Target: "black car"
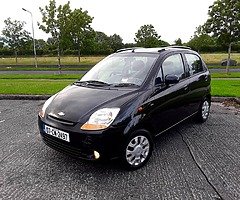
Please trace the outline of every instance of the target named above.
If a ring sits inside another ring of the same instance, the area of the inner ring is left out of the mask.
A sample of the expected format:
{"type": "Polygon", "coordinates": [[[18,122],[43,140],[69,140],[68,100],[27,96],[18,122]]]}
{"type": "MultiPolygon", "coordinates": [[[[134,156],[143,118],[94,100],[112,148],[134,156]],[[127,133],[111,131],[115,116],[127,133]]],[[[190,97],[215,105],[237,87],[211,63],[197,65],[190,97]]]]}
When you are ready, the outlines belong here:
{"type": "Polygon", "coordinates": [[[171,46],[163,48],[134,48],[122,49],[107,57],[97,64],[79,80],[64,89],[47,100],[39,114],[39,129],[44,142],[49,146],[59,151],[64,152],[77,157],[90,160],[97,160],[103,158],[113,159],[114,158],[120,158],[128,169],[136,169],[142,167],[149,159],[152,153],[154,138],[164,132],[188,118],[194,116],[201,122],[206,121],[209,115],[211,101],[210,86],[210,74],[204,62],[201,58],[199,54],[187,47],[181,47],[171,46]]]}

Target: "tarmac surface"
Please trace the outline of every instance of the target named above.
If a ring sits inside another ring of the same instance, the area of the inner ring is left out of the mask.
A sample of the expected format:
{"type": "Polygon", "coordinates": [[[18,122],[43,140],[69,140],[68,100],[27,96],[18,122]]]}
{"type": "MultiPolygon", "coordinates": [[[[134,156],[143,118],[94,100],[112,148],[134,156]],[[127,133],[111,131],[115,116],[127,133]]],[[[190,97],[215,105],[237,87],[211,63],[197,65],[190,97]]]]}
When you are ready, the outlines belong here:
{"type": "Polygon", "coordinates": [[[0,183],[0,200],[15,199],[109,199],[194,199],[240,199],[240,110],[224,107],[218,103],[213,103],[210,116],[207,122],[203,124],[197,124],[193,120],[189,120],[157,138],[154,151],[151,159],[145,167],[133,172],[125,171],[117,161],[106,162],[102,163],[84,161],[73,158],[53,150],[43,143],[38,132],[37,121],[37,114],[44,101],[32,101],[0,100],[0,183]]]}

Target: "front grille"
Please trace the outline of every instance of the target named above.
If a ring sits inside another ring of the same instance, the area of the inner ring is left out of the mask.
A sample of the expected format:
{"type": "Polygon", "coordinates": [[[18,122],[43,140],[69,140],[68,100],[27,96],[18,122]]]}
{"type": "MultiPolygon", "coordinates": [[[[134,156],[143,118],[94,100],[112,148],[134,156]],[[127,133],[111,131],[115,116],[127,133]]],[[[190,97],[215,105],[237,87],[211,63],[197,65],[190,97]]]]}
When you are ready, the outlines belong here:
{"type": "Polygon", "coordinates": [[[74,122],[62,119],[61,119],[49,114],[47,117],[49,117],[47,118],[51,120],[65,125],[72,126],[77,123],[74,123],[74,122]]]}
{"type": "Polygon", "coordinates": [[[43,134],[45,135],[42,135],[43,140],[45,144],[52,148],[56,150],[67,154],[78,158],[81,158],[89,160],[95,160],[93,152],[93,150],[86,149],[82,148],[77,148],[64,143],[60,141],[58,141],[57,137],[56,139],[51,136],[47,135],[43,134]]]}

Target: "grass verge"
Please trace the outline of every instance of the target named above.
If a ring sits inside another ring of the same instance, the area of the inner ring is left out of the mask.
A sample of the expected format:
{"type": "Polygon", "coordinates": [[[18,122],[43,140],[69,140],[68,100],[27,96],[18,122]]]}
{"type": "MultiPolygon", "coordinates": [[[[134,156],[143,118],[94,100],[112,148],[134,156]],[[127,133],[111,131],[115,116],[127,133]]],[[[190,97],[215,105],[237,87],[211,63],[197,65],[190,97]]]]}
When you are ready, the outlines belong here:
{"type": "MultiPolygon", "coordinates": [[[[73,77],[68,79],[50,79],[50,76],[49,79],[0,79],[0,94],[40,94],[38,95],[45,94],[53,94],[57,92],[73,82],[78,78],[73,77]]],[[[212,94],[213,96],[234,97],[240,97],[240,80],[212,80],[212,94]]]]}
{"type": "Polygon", "coordinates": [[[212,85],[212,96],[232,97],[240,97],[240,80],[212,80],[211,87],[212,85]]]}
{"type": "MultiPolygon", "coordinates": [[[[0,74],[0,79],[54,79],[52,80],[61,79],[78,79],[82,77],[84,75],[82,74],[0,74]]],[[[214,78],[240,78],[240,72],[232,72],[228,74],[224,73],[211,73],[211,77],[214,78]]]]}
{"type": "Polygon", "coordinates": [[[71,83],[75,81],[73,79],[69,80],[65,79],[59,80],[36,79],[1,79],[0,82],[0,93],[3,94],[24,94],[33,95],[37,94],[41,95],[46,94],[52,94],[56,93],[71,83]]]}
{"type": "Polygon", "coordinates": [[[67,79],[75,79],[73,80],[79,79],[84,75],[82,74],[0,74],[0,79],[50,79],[54,80],[67,79]]]}
{"type": "Polygon", "coordinates": [[[211,77],[214,78],[240,78],[240,72],[232,72],[228,74],[224,73],[211,73],[211,77]]]}

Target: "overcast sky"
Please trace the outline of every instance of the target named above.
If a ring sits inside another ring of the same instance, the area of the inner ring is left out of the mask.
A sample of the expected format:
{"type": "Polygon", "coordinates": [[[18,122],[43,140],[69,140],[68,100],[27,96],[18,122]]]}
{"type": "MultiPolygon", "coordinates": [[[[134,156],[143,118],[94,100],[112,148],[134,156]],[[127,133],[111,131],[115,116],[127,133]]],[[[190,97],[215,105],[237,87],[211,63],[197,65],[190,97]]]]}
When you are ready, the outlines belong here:
{"type": "MultiPolygon", "coordinates": [[[[161,39],[171,43],[179,37],[185,42],[187,42],[193,34],[197,26],[203,24],[207,18],[208,7],[213,4],[214,0],[117,0],[70,0],[71,4],[71,8],[79,8],[81,7],[89,12],[90,16],[94,17],[92,27],[97,31],[101,31],[109,35],[118,34],[123,38],[123,42],[126,43],[134,42],[135,34],[140,27],[145,24],[152,24],[160,36],[161,34],[161,39]]],[[[2,30],[4,26],[4,20],[9,17],[19,20],[27,22],[26,29],[31,33],[31,20],[30,15],[21,9],[23,7],[31,11],[34,17],[35,37],[39,39],[40,38],[47,39],[49,35],[47,35],[37,28],[37,21],[41,23],[41,15],[39,11],[39,7],[43,7],[49,3],[49,0],[5,0],[1,2],[0,11],[0,30],[2,30]]],[[[68,0],[56,0],[57,4],[65,4],[68,0]]]]}

